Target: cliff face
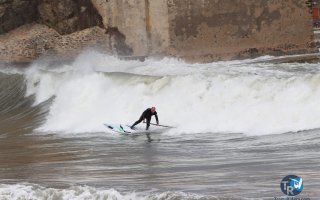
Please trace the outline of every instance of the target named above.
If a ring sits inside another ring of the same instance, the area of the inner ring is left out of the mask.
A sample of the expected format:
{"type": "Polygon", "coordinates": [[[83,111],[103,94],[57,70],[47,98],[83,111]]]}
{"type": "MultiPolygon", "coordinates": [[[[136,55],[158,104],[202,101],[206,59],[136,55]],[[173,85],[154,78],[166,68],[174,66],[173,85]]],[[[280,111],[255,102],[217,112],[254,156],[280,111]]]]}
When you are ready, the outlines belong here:
{"type": "Polygon", "coordinates": [[[168,5],[169,13],[170,35],[170,44],[172,54],[178,54],[183,57],[187,57],[193,59],[201,56],[205,59],[209,60],[214,59],[251,57],[263,54],[269,54],[278,55],[303,51],[308,50],[313,35],[312,30],[311,18],[305,3],[305,1],[297,0],[276,1],[254,0],[228,0],[200,1],[185,0],[183,1],[173,1],[168,5]]]}
{"type": "MultiPolygon", "coordinates": [[[[0,0],[0,34],[0,60],[5,61],[30,61],[42,55],[55,55],[63,59],[72,58],[85,48],[90,47],[97,47],[102,50],[106,51],[111,49],[111,34],[106,33],[107,29],[103,26],[102,19],[97,10],[89,0],[57,0],[53,1],[49,0],[0,0]]],[[[119,34],[114,37],[114,43],[116,47],[123,43],[123,35],[119,34]]]]}
{"type": "Polygon", "coordinates": [[[0,60],[11,61],[27,61],[46,54],[53,54],[68,57],[74,56],[86,47],[95,47],[107,52],[125,56],[176,56],[192,61],[198,61],[202,62],[225,59],[254,57],[265,54],[272,54],[279,55],[283,54],[309,52],[314,50],[309,46],[312,39],[312,19],[304,0],[283,0],[279,1],[269,0],[203,0],[199,1],[187,0],[90,0],[0,0],[0,60]]]}
{"type": "MultiPolygon", "coordinates": [[[[169,45],[169,27],[167,7],[167,0],[161,0],[154,1],[146,0],[92,0],[93,3],[102,17],[104,26],[109,27],[117,28],[117,30],[125,36],[125,42],[127,46],[127,49],[131,49],[131,54],[125,54],[123,55],[142,56],[166,54],[166,49],[169,45]]],[[[123,47],[121,51],[126,51],[123,47]]]]}

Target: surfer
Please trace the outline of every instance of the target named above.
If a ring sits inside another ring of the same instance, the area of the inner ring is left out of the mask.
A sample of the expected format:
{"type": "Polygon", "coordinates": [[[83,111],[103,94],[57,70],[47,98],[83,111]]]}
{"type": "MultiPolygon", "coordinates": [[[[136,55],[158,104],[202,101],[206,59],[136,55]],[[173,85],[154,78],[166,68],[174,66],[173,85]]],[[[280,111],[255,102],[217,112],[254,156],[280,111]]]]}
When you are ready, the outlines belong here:
{"type": "Polygon", "coordinates": [[[146,119],[147,120],[146,129],[147,131],[148,129],[149,128],[152,115],[155,115],[156,121],[158,126],[159,124],[159,122],[157,114],[156,109],[155,107],[150,107],[152,108],[147,108],[142,114],[138,121],[135,122],[131,127],[131,129],[133,129],[135,125],[136,125],[140,123],[146,119]]]}

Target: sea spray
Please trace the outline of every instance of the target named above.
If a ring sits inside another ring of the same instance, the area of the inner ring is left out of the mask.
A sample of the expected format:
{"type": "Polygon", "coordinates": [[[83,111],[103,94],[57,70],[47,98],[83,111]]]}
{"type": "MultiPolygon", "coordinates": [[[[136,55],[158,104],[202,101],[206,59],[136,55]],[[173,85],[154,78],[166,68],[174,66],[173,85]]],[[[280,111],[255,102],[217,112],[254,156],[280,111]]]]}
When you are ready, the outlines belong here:
{"type": "Polygon", "coordinates": [[[156,106],[159,114],[160,123],[172,125],[178,127],[168,133],[172,134],[191,134],[205,132],[234,132],[252,135],[280,133],[318,128],[320,124],[320,108],[317,103],[320,96],[320,79],[318,66],[310,64],[270,64],[256,63],[260,59],[253,60],[221,62],[205,64],[190,64],[174,59],[166,58],[162,60],[149,59],[143,62],[120,60],[114,57],[94,52],[85,52],[76,59],[73,63],[55,68],[44,67],[35,62],[26,72],[26,81],[28,85],[28,94],[35,94],[37,104],[53,96],[55,96],[45,123],[40,127],[40,131],[77,132],[93,132],[106,131],[103,122],[132,124],[148,106],[156,106]]]}

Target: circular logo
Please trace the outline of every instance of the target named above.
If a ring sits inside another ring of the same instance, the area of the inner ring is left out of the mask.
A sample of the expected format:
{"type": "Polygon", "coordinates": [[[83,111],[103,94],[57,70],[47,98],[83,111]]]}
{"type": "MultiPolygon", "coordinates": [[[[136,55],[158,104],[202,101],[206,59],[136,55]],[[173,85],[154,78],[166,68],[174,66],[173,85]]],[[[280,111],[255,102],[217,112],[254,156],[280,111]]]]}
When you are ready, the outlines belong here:
{"type": "Polygon", "coordinates": [[[289,175],[285,177],[281,180],[280,187],[283,193],[288,196],[295,196],[301,193],[303,188],[304,187],[302,178],[299,177],[294,175],[289,175]]]}

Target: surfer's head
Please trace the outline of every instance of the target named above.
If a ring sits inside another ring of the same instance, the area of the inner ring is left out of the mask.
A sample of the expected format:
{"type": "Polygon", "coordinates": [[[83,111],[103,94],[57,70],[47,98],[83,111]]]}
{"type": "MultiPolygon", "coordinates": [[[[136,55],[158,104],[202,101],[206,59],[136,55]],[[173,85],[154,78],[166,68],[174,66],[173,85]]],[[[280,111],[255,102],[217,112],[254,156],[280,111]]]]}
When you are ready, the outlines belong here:
{"type": "Polygon", "coordinates": [[[151,107],[151,111],[152,113],[156,112],[156,108],[155,107],[151,107]]]}

